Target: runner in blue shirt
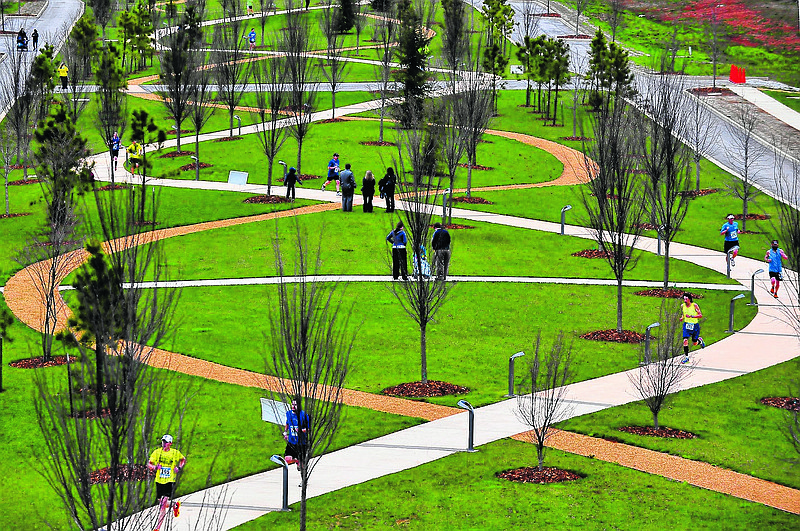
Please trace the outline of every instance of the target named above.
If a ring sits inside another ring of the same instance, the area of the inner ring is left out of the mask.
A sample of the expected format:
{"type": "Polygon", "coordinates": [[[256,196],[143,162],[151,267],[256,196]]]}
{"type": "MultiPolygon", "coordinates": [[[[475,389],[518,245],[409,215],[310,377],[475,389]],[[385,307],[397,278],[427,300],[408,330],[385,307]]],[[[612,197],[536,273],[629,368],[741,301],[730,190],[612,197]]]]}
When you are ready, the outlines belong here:
{"type": "Polygon", "coordinates": [[[117,163],[120,149],[121,145],[121,140],[116,130],[113,135],[110,143],[111,153],[113,159],[114,169],[116,172],[117,168],[117,163]]]}
{"type": "Polygon", "coordinates": [[[770,249],[768,249],[765,256],[765,260],[769,265],[769,273],[771,285],[772,285],[770,292],[777,300],[780,283],[782,279],[782,260],[789,258],[779,246],[778,240],[773,240],[770,249]]]}
{"type": "Polygon", "coordinates": [[[286,412],[286,419],[284,437],[287,442],[284,454],[287,464],[297,463],[298,470],[307,456],[308,432],[310,425],[310,418],[308,414],[300,408],[297,398],[291,401],[291,409],[286,412]]]}
{"type": "Polygon", "coordinates": [[[331,182],[336,181],[337,195],[340,195],[340,187],[339,172],[340,166],[338,153],[334,153],[333,158],[329,161],[328,168],[327,179],[323,185],[320,190],[325,191],[326,186],[331,182]]]}
{"type": "Polygon", "coordinates": [[[256,42],[256,33],[254,28],[251,28],[251,29],[248,35],[249,49],[251,51],[255,50],[256,42]]]}
{"type": "Polygon", "coordinates": [[[720,234],[725,236],[724,246],[724,250],[726,254],[726,259],[730,250],[730,263],[731,267],[735,266],[735,259],[739,251],[739,241],[738,236],[739,232],[738,227],[738,223],[734,221],[734,214],[728,214],[726,223],[721,227],[720,234]]]}

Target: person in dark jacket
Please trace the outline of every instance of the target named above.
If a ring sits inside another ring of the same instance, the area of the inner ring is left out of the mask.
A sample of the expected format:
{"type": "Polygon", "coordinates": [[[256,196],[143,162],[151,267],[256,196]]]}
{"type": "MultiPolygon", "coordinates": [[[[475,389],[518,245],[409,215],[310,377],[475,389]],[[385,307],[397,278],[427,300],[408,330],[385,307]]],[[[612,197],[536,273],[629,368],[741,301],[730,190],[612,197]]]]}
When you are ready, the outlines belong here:
{"type": "Polygon", "coordinates": [[[302,182],[299,178],[296,172],[296,168],[291,167],[286,175],[284,184],[286,185],[287,189],[286,194],[286,198],[290,200],[290,193],[292,202],[294,202],[295,198],[295,184],[302,184],[302,182]]]}
{"type": "Polygon", "coordinates": [[[383,179],[380,180],[379,185],[379,190],[386,202],[386,213],[394,212],[395,208],[395,197],[394,199],[395,188],[397,181],[393,167],[389,167],[386,174],[383,179]]]}
{"type": "Polygon", "coordinates": [[[373,198],[375,191],[375,180],[372,172],[367,170],[365,176],[362,181],[363,212],[368,213],[373,213],[373,198]]]}
{"type": "Polygon", "coordinates": [[[449,269],[450,253],[450,247],[451,239],[448,231],[438,222],[433,225],[434,229],[434,233],[432,239],[432,247],[434,251],[434,261],[433,266],[437,279],[445,280],[449,269]]]}
{"type": "Polygon", "coordinates": [[[352,212],[353,198],[355,191],[356,183],[349,163],[345,165],[345,169],[339,176],[341,185],[342,203],[342,210],[345,212],[352,212]]]}
{"type": "Polygon", "coordinates": [[[401,220],[395,228],[388,235],[386,239],[392,244],[392,266],[393,270],[392,275],[395,281],[402,275],[403,280],[408,280],[407,263],[407,253],[406,249],[407,241],[407,237],[404,229],[404,225],[401,220]]]}

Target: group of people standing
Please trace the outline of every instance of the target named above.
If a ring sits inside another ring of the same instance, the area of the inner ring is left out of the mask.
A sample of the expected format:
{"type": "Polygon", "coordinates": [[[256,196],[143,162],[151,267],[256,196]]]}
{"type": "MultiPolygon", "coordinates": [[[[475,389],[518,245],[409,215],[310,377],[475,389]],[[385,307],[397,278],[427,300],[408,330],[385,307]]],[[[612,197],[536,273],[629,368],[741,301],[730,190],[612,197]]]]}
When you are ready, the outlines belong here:
{"type": "MultiPolygon", "coordinates": [[[[353,200],[356,190],[356,183],[351,164],[346,163],[344,170],[340,171],[339,153],[334,153],[328,164],[326,180],[321,187],[322,192],[330,183],[335,182],[338,195],[342,197],[342,210],[347,213],[352,211],[353,200]]],[[[390,213],[395,211],[395,191],[397,180],[394,168],[388,167],[385,175],[378,183],[378,189],[381,199],[386,199],[386,207],[385,212],[390,213]]],[[[367,170],[362,180],[361,187],[361,193],[363,200],[363,213],[373,213],[373,200],[375,193],[375,180],[373,172],[367,170]]]]}
{"type": "MultiPolygon", "coordinates": [[[[401,220],[385,239],[392,245],[392,276],[395,281],[402,277],[403,280],[408,280],[408,258],[407,253],[408,237],[405,231],[404,224],[401,220]]],[[[437,279],[445,280],[448,273],[451,253],[450,248],[451,240],[449,231],[439,222],[433,224],[434,231],[431,243],[434,252],[433,273],[437,279]]],[[[425,253],[424,245],[415,251],[424,257],[425,253]]]]}

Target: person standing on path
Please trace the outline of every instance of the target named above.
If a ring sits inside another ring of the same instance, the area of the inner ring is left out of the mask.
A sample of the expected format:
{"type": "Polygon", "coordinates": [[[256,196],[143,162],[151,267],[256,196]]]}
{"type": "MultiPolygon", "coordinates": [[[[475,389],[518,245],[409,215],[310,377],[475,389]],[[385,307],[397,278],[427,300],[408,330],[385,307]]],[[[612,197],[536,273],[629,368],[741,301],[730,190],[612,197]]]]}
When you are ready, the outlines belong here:
{"type": "Polygon", "coordinates": [[[770,249],[768,249],[765,256],[765,260],[769,265],[769,274],[771,285],[770,293],[777,299],[778,297],[778,292],[782,278],[782,261],[789,258],[779,246],[778,240],[773,240],[770,249]]]}
{"type": "Polygon", "coordinates": [[[345,166],[345,170],[339,175],[341,189],[342,201],[342,210],[345,212],[352,212],[353,198],[355,191],[356,185],[353,173],[351,170],[351,166],[348,162],[345,166]]]}
{"type": "Polygon", "coordinates": [[[392,231],[388,235],[386,239],[392,244],[392,276],[395,281],[401,275],[403,280],[408,280],[407,263],[407,252],[406,248],[407,242],[407,237],[404,229],[404,225],[401,220],[392,231]]]}
{"type": "Polygon", "coordinates": [[[363,199],[363,213],[373,213],[373,200],[375,189],[375,180],[372,171],[366,171],[365,176],[362,181],[362,189],[361,191],[363,199]]]}
{"type": "Polygon", "coordinates": [[[119,153],[121,146],[121,140],[119,136],[117,130],[113,134],[110,144],[111,153],[113,162],[114,171],[117,171],[117,166],[119,153]]]}
{"type": "Polygon", "coordinates": [[[180,507],[180,501],[172,502],[177,475],[182,471],[186,463],[186,457],[176,449],[172,448],[173,437],[166,433],[161,440],[161,448],[153,451],[149,458],[148,469],[156,473],[155,483],[156,487],[156,495],[160,505],[158,520],[154,531],[159,531],[165,519],[167,510],[171,508],[175,517],[179,517],[180,507]]]}
{"type": "Polygon", "coordinates": [[[327,179],[320,189],[324,192],[326,187],[330,182],[334,181],[336,182],[337,194],[338,196],[340,194],[340,190],[339,169],[340,171],[339,154],[334,152],[332,159],[328,162],[328,168],[327,179]]]}
{"type": "Polygon", "coordinates": [[[68,86],[68,72],[69,70],[65,63],[61,62],[60,66],[57,70],[59,77],[61,82],[62,90],[67,90],[68,86]]]}
{"type": "Polygon", "coordinates": [[[445,280],[449,269],[450,253],[450,247],[451,239],[448,231],[438,222],[433,224],[434,232],[432,239],[432,246],[434,253],[434,272],[437,278],[441,280],[445,280]]]}
{"type": "Polygon", "coordinates": [[[682,365],[689,361],[689,338],[691,338],[694,346],[701,345],[701,348],[705,348],[705,343],[703,339],[700,335],[700,326],[699,321],[703,316],[698,304],[693,302],[693,296],[687,292],[683,296],[683,304],[681,304],[683,327],[683,341],[684,357],[681,361],[682,365]]]}
{"type": "Polygon", "coordinates": [[[300,406],[299,398],[291,400],[291,408],[286,413],[285,429],[283,434],[284,438],[287,442],[284,454],[284,458],[287,464],[297,463],[298,471],[306,456],[307,450],[308,433],[310,426],[310,416],[304,412],[300,406]]]}
{"type": "Polygon", "coordinates": [[[395,192],[395,188],[397,181],[394,169],[395,168],[389,167],[384,178],[379,181],[379,190],[385,199],[386,204],[386,208],[385,212],[388,213],[394,212],[395,208],[395,200],[394,196],[395,192]]]}
{"type": "Polygon", "coordinates": [[[39,37],[38,30],[34,29],[31,35],[33,47],[34,51],[38,51],[38,41],[39,37]]]}
{"type": "Polygon", "coordinates": [[[734,221],[735,218],[733,214],[729,214],[726,219],[726,222],[720,230],[720,235],[724,235],[724,250],[726,254],[726,261],[730,250],[730,263],[731,267],[735,266],[735,259],[739,251],[739,241],[738,236],[739,232],[738,227],[738,223],[734,221]]]}
{"type": "Polygon", "coordinates": [[[285,179],[285,184],[287,188],[286,194],[286,198],[290,200],[290,193],[291,195],[291,201],[294,202],[295,198],[295,184],[297,183],[302,184],[302,182],[299,178],[296,173],[296,168],[290,167],[285,179]]]}

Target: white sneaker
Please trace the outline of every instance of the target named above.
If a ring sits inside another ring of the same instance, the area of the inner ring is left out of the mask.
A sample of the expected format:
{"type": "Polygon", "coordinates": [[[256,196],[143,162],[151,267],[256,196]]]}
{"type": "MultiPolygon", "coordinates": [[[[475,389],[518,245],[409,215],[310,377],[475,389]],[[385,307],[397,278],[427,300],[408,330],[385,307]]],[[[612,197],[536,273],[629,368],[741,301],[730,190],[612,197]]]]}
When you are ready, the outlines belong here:
{"type": "Polygon", "coordinates": [[[734,258],[731,258],[730,263],[731,267],[734,267],[735,266],[735,262],[734,258]]]}

